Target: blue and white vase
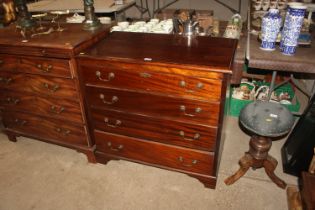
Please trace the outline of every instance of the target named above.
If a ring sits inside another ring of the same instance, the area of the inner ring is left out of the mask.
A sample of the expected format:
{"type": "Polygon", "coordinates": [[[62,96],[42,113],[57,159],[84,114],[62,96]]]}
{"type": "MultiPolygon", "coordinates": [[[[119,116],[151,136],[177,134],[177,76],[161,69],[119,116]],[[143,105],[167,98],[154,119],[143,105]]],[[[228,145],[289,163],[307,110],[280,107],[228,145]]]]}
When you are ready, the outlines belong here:
{"type": "Polygon", "coordinates": [[[282,36],[280,44],[280,49],[283,54],[288,55],[294,55],[296,51],[296,48],[298,44],[298,39],[303,23],[306,10],[307,7],[302,3],[293,2],[288,4],[289,5],[286,16],[282,32],[282,36]]]}
{"type": "Polygon", "coordinates": [[[275,50],[275,46],[276,40],[280,30],[282,22],[282,19],[278,9],[270,9],[268,13],[265,14],[262,20],[261,35],[261,40],[262,40],[260,48],[263,50],[271,51],[275,50]]]}

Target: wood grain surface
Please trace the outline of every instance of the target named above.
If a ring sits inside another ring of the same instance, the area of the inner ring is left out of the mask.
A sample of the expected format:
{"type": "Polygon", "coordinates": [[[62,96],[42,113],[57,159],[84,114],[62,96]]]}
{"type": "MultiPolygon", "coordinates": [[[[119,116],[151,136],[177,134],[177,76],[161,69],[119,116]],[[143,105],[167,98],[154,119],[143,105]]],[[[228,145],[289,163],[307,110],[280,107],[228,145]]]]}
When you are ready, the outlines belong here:
{"type": "Polygon", "coordinates": [[[153,71],[140,65],[125,64],[127,69],[121,68],[121,63],[115,62],[105,62],[102,67],[95,66],[92,62],[81,66],[83,82],[88,85],[91,84],[96,86],[120,88],[125,89],[131,89],[145,91],[149,93],[156,92],[167,95],[173,95],[204,100],[220,101],[221,93],[221,85],[222,81],[218,79],[212,79],[189,76],[185,76],[178,74],[173,74],[153,71]]]}
{"type": "Polygon", "coordinates": [[[92,118],[95,129],[107,132],[138,138],[150,140],[185,147],[209,151],[214,151],[214,147],[216,140],[217,128],[215,127],[178,122],[172,120],[168,120],[133,114],[106,110],[92,109],[92,118]]]}
{"type": "Polygon", "coordinates": [[[50,118],[46,118],[39,116],[32,115],[20,112],[14,112],[6,111],[3,115],[3,122],[6,128],[10,131],[16,132],[23,135],[23,134],[30,135],[34,136],[34,137],[57,141],[61,143],[78,145],[85,146],[87,145],[85,134],[83,126],[75,126],[62,120],[57,120],[50,118]]]}
{"type": "Polygon", "coordinates": [[[212,174],[213,160],[213,154],[196,150],[187,149],[158,143],[145,141],[129,137],[116,135],[99,131],[95,131],[94,134],[96,137],[96,144],[97,150],[107,153],[125,157],[150,163],[162,165],[170,167],[207,175],[212,174]]]}
{"type": "Polygon", "coordinates": [[[215,102],[211,103],[181,98],[169,97],[161,95],[154,95],[143,93],[127,90],[121,90],[105,88],[87,87],[86,90],[88,94],[86,96],[91,108],[109,109],[154,116],[156,117],[175,118],[179,121],[203,124],[206,125],[217,126],[219,116],[220,102],[215,102]]]}
{"type": "Polygon", "coordinates": [[[232,74],[232,65],[237,42],[238,41],[232,39],[216,38],[197,36],[190,39],[180,35],[175,35],[139,33],[113,32],[106,38],[96,46],[89,51],[85,51],[83,57],[92,57],[98,59],[108,59],[141,63],[149,63],[158,64],[166,66],[172,66],[185,65],[187,69],[189,67],[205,71],[217,71],[232,74]]]}

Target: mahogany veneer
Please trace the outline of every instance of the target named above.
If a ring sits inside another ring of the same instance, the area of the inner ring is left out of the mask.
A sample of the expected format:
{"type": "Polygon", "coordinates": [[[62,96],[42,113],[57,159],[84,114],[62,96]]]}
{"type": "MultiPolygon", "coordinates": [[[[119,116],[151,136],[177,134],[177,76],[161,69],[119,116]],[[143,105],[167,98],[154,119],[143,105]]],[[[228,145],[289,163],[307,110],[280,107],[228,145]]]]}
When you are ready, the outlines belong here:
{"type": "Polygon", "coordinates": [[[72,148],[87,154],[89,161],[95,161],[93,153],[94,149],[94,145],[90,140],[86,127],[86,121],[78,79],[75,57],[79,52],[94,44],[107,35],[109,31],[109,27],[105,26],[94,32],[88,31],[84,31],[81,24],[65,24],[66,31],[60,32],[54,32],[48,35],[43,35],[29,38],[28,42],[22,42],[23,38],[14,25],[0,30],[0,105],[2,109],[2,117],[6,132],[10,140],[15,141],[17,136],[25,136],[72,148]]]}
{"type": "Polygon", "coordinates": [[[117,32],[113,32],[101,42],[80,54],[77,58],[79,70],[79,79],[81,83],[87,112],[89,128],[92,137],[92,141],[96,146],[95,156],[97,162],[106,163],[110,160],[123,159],[185,173],[198,179],[208,187],[214,188],[216,184],[217,170],[220,154],[220,142],[224,111],[226,90],[232,73],[231,69],[237,42],[229,39],[202,37],[195,37],[191,39],[182,36],[117,32]]]}

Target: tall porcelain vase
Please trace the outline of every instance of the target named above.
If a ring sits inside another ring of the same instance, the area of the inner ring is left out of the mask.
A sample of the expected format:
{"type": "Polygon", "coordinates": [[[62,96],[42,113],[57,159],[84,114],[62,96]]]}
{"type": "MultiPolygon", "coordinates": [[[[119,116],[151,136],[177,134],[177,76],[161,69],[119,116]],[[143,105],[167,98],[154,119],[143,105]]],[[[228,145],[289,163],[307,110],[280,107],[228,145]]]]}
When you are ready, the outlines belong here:
{"type": "Polygon", "coordinates": [[[303,3],[297,3],[293,2],[295,3],[289,3],[289,5],[286,16],[285,21],[282,32],[282,36],[280,45],[280,49],[283,54],[288,55],[294,55],[295,53],[298,42],[298,39],[303,23],[306,7],[303,3]]]}
{"type": "Polygon", "coordinates": [[[282,22],[282,19],[279,13],[279,10],[277,9],[270,9],[268,13],[263,17],[262,21],[261,36],[261,40],[262,40],[260,48],[263,50],[271,51],[275,50],[275,45],[277,37],[279,33],[282,22]]]}

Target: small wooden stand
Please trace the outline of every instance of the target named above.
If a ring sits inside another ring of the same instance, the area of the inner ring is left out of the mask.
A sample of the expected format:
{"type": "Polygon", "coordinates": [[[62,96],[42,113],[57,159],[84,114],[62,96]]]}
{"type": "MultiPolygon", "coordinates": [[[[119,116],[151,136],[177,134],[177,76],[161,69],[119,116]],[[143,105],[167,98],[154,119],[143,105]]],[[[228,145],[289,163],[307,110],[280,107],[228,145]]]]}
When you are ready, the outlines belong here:
{"type": "Polygon", "coordinates": [[[271,139],[268,137],[257,136],[253,136],[249,142],[250,148],[248,152],[241,158],[239,162],[240,168],[235,174],[229,177],[224,181],[227,185],[231,185],[244,175],[248,170],[251,166],[254,169],[264,167],[265,171],[271,180],[275,183],[281,188],[286,189],[286,183],[275,175],[274,171],[278,163],[277,160],[268,154],[272,144],[271,139]]]}

